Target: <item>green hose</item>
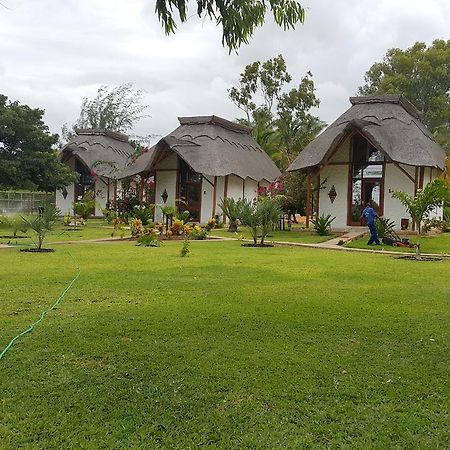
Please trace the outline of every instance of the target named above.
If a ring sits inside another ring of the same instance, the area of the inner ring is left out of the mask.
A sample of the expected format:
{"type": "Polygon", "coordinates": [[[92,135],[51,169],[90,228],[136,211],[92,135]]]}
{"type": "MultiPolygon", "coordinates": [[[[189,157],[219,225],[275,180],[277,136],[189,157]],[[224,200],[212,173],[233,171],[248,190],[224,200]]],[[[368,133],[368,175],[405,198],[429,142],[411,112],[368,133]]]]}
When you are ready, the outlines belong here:
{"type": "Polygon", "coordinates": [[[81,273],[81,270],[76,260],[72,254],[67,250],[66,250],[69,255],[73,260],[77,269],[77,273],[75,277],[71,281],[60,295],[56,300],[49,308],[42,312],[39,319],[33,323],[25,330],[13,338],[4,349],[0,354],[0,361],[11,348],[16,341],[26,334],[30,333],[34,328],[36,326],[43,320],[45,316],[59,304],[78,279],[81,273]]]}

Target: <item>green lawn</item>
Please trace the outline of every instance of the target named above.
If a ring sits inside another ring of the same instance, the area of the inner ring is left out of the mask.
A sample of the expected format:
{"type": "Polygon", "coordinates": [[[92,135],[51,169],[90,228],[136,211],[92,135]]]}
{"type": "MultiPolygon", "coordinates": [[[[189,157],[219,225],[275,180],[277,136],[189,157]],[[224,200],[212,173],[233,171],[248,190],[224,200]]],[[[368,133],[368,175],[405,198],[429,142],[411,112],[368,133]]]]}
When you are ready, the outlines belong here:
{"type": "MultiPolygon", "coordinates": [[[[272,231],[266,239],[266,242],[278,241],[281,242],[316,243],[324,242],[338,236],[343,233],[333,233],[328,236],[320,236],[313,230],[309,230],[297,228],[292,228],[292,231],[272,231]]],[[[237,234],[228,232],[227,228],[211,230],[211,236],[217,236],[237,239],[241,234],[244,239],[252,239],[249,228],[240,226],[237,234]]]]}
{"type": "MultiPolygon", "coordinates": [[[[64,226],[61,222],[56,225],[54,230],[48,233],[44,246],[52,242],[59,242],[85,240],[96,239],[103,239],[111,237],[112,229],[112,225],[109,225],[105,220],[99,219],[90,219],[85,226],[79,227],[79,230],[74,230],[69,227],[64,226]]],[[[0,226],[0,244],[32,244],[33,233],[31,230],[26,233],[27,238],[20,238],[16,239],[4,236],[12,236],[12,230],[4,226],[0,226]]],[[[19,232],[17,236],[24,236],[24,234],[19,232]]],[[[116,236],[119,237],[120,233],[116,232],[116,236]]],[[[130,232],[127,232],[127,236],[129,237],[130,232]]]]}
{"type": "Polygon", "coordinates": [[[37,317],[41,311],[55,299],[76,273],[69,249],[82,267],[81,277],[60,306],[37,329],[18,342],[0,363],[0,449],[162,448],[269,449],[279,448],[424,449],[448,448],[450,440],[449,421],[450,261],[424,262],[400,260],[384,255],[351,253],[294,247],[242,248],[239,242],[203,242],[191,242],[191,255],[185,259],[178,257],[182,242],[168,242],[160,248],[141,248],[128,243],[60,245],[53,254],[26,254],[13,249],[0,250],[0,348],[37,317]]]}
{"type": "MultiPolygon", "coordinates": [[[[423,253],[450,254],[450,233],[442,233],[442,234],[426,236],[422,237],[420,241],[421,243],[421,249],[423,253]]],[[[346,246],[344,247],[370,249],[376,249],[394,251],[415,253],[415,248],[395,247],[383,244],[379,247],[373,245],[369,246],[367,243],[369,234],[343,245],[346,246]]],[[[409,238],[411,243],[415,243],[417,239],[417,235],[404,236],[403,234],[400,238],[409,238]]]]}

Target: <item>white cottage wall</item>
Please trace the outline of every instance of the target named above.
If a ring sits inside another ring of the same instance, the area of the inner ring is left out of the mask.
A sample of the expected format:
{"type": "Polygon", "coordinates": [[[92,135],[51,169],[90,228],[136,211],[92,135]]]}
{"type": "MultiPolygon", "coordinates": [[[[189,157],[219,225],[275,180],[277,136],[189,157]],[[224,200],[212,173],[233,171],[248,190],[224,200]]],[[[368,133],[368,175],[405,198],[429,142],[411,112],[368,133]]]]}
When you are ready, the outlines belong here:
{"type": "Polygon", "coordinates": [[[326,181],[324,184],[325,187],[319,191],[319,213],[326,215],[331,214],[332,217],[336,217],[332,224],[333,228],[347,228],[347,209],[348,187],[348,165],[330,165],[323,168],[320,175],[321,182],[326,181]],[[337,194],[333,204],[328,195],[328,194],[333,185],[334,185],[337,194]]]}
{"type": "Polygon", "coordinates": [[[99,177],[95,182],[95,198],[96,202],[95,211],[95,216],[103,216],[102,209],[106,208],[108,192],[107,180],[99,177]]]}
{"type": "Polygon", "coordinates": [[[351,140],[350,137],[347,137],[336,151],[329,160],[330,163],[341,163],[345,162],[345,163],[349,162],[350,158],[350,144],[351,140]]]}
{"type": "Polygon", "coordinates": [[[246,178],[244,184],[244,196],[247,200],[252,201],[257,198],[258,192],[258,183],[250,178],[246,178]]]}
{"type": "MultiPolygon", "coordinates": [[[[175,205],[176,196],[177,172],[176,170],[164,170],[160,171],[156,171],[155,184],[155,200],[156,204],[163,204],[162,194],[166,189],[168,196],[165,205],[175,205]]],[[[155,222],[162,222],[162,215],[160,207],[155,207],[155,222]]]]}
{"type": "Polygon", "coordinates": [[[229,175],[228,178],[228,184],[227,197],[229,198],[233,198],[236,200],[243,198],[243,192],[244,194],[243,185],[244,180],[234,175],[229,175]]]}
{"type": "MultiPolygon", "coordinates": [[[[411,195],[414,195],[414,184],[398,167],[388,162],[385,167],[384,212],[384,217],[394,221],[397,229],[400,229],[402,218],[407,219],[411,219],[405,208],[399,200],[392,198],[392,193],[396,191],[403,191],[411,195]]],[[[415,176],[415,166],[400,165],[404,170],[414,178],[415,176]]]]}
{"type": "MultiPolygon", "coordinates": [[[[71,185],[66,186],[67,195],[65,199],[61,190],[56,190],[56,205],[63,215],[68,213],[69,214],[73,214],[73,207],[75,188],[74,183],[69,184],[71,185]]],[[[75,170],[75,160],[72,156],[65,164],[73,170],[75,170]]]]}
{"type": "Polygon", "coordinates": [[[213,215],[213,205],[214,199],[213,201],[214,191],[214,176],[209,176],[203,175],[202,182],[202,192],[201,215],[200,222],[205,225],[213,215]]]}
{"type": "Polygon", "coordinates": [[[225,185],[225,177],[223,176],[218,176],[216,182],[216,214],[222,215],[222,211],[219,205],[221,205],[220,204],[224,198],[225,192],[224,193],[225,185]]]}

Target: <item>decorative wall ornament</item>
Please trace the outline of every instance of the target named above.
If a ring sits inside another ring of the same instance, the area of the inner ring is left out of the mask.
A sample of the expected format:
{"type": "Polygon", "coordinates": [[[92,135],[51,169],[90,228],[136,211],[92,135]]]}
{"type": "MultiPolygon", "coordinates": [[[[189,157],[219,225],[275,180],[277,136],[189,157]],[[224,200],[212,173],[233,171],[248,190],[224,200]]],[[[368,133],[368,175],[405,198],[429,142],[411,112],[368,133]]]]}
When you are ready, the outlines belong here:
{"type": "Polygon", "coordinates": [[[161,196],[163,200],[164,203],[166,203],[168,198],[168,194],[166,189],[164,189],[164,191],[162,195],[161,196]]]}
{"type": "Polygon", "coordinates": [[[65,186],[62,191],[62,195],[64,199],[66,199],[68,194],[68,192],[65,186]]]}
{"type": "Polygon", "coordinates": [[[329,192],[328,193],[329,198],[330,198],[331,203],[335,203],[334,202],[337,196],[337,193],[334,185],[333,184],[329,192]]]}

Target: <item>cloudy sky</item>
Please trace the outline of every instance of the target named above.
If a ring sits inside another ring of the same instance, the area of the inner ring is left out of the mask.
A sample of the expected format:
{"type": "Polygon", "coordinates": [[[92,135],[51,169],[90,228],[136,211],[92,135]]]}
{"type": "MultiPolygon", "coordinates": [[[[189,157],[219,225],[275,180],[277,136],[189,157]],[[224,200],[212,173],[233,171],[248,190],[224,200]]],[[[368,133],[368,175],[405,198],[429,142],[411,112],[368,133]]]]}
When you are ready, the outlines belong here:
{"type": "Polygon", "coordinates": [[[316,114],[329,123],[348,107],[348,97],[354,95],[367,69],[392,47],[407,48],[417,41],[432,42],[435,38],[450,39],[450,0],[339,0],[305,0],[303,4],[307,8],[305,24],[292,31],[285,32],[273,25],[270,17],[265,26],[257,31],[250,43],[231,56],[222,46],[220,30],[206,20],[200,20],[194,16],[172,36],[165,35],[154,13],[154,0],[0,0],[0,92],[12,99],[46,110],[45,119],[51,130],[59,133],[64,123],[73,123],[78,116],[83,97],[92,98],[100,85],[116,85],[131,81],[135,87],[146,91],[145,101],[149,106],[150,118],[142,120],[134,131],[138,134],[166,134],[177,126],[177,116],[214,114],[230,119],[241,116],[240,111],[228,100],[227,89],[235,83],[245,65],[256,60],[265,60],[282,53],[295,82],[299,81],[306,71],[312,71],[321,105],[316,114]]]}

